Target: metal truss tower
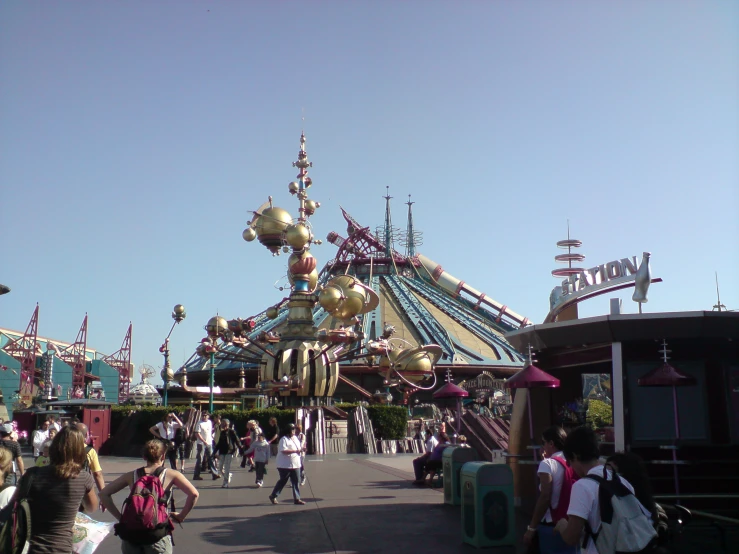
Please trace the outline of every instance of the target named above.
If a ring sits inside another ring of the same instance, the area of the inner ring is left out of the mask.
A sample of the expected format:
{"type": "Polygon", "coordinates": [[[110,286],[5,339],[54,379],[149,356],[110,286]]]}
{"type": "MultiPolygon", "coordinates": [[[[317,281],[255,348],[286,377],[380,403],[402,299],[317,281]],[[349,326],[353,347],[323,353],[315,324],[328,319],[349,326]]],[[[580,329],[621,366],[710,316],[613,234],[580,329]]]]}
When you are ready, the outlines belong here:
{"type": "Polygon", "coordinates": [[[118,351],[102,359],[102,361],[116,369],[119,375],[118,402],[120,405],[128,399],[131,380],[131,355],[132,333],[132,324],[130,323],[121,347],[118,351]]]}
{"type": "Polygon", "coordinates": [[[85,389],[86,359],[86,349],[88,318],[86,314],[77,336],[75,342],[58,353],[60,359],[72,367],[72,391],[73,397],[79,398],[84,397],[85,389]]]}
{"type": "Polygon", "coordinates": [[[39,307],[37,303],[31,319],[23,336],[6,344],[3,350],[21,363],[21,369],[19,387],[19,393],[21,397],[28,397],[33,395],[33,391],[36,361],[38,353],[37,339],[38,337],[38,321],[39,307]]]}

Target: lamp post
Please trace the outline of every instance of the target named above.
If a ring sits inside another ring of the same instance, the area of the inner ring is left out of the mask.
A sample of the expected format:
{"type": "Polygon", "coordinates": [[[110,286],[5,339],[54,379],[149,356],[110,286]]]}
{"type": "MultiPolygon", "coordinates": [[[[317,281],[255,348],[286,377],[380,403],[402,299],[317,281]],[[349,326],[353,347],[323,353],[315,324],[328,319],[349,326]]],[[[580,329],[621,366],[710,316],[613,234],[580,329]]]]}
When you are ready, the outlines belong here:
{"type": "Polygon", "coordinates": [[[172,326],[160,350],[164,357],[164,365],[161,374],[164,384],[163,406],[168,406],[168,383],[175,378],[170,366],[169,355],[169,339],[176,325],[186,318],[186,312],[184,306],[180,304],[174,306],[171,316],[174,321],[172,326]]]}
{"type": "Polygon", "coordinates": [[[210,368],[209,381],[209,412],[212,413],[214,406],[214,376],[216,364],[216,359],[215,355],[217,350],[217,340],[224,335],[228,329],[228,324],[224,317],[218,316],[213,316],[208,322],[205,327],[208,336],[202,342],[205,352],[209,354],[209,364],[210,368]]]}

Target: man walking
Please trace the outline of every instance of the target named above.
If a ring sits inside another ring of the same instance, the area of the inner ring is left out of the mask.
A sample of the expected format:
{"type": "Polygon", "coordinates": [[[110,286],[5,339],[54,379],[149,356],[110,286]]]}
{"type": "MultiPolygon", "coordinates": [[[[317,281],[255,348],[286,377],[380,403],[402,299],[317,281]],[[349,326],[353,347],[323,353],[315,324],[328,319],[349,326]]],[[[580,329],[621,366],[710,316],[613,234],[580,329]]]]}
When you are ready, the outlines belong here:
{"type": "Polygon", "coordinates": [[[218,441],[216,445],[216,450],[219,456],[219,466],[218,471],[223,478],[222,488],[228,488],[231,481],[232,475],[230,468],[233,458],[239,447],[239,439],[235,432],[230,426],[230,419],[223,418],[220,423],[220,432],[218,441]]]}
{"type": "Polygon", "coordinates": [[[196,427],[197,449],[196,461],[193,480],[204,480],[200,475],[202,466],[206,464],[213,476],[213,481],[220,477],[215,466],[212,454],[213,428],[209,412],[203,412],[201,420],[196,427]]]}

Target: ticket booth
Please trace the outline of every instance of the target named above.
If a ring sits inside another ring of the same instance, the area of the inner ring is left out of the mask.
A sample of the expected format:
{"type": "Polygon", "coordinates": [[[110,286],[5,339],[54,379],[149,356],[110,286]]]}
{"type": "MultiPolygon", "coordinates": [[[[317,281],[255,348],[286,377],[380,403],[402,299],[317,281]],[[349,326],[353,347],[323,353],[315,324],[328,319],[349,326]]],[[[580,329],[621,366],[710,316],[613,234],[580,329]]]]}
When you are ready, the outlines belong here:
{"type": "Polygon", "coordinates": [[[72,399],[74,400],[55,401],[47,404],[48,409],[60,410],[66,413],[70,421],[76,418],[87,426],[91,441],[91,445],[97,450],[110,436],[110,416],[112,403],[94,399],[72,399]]]}

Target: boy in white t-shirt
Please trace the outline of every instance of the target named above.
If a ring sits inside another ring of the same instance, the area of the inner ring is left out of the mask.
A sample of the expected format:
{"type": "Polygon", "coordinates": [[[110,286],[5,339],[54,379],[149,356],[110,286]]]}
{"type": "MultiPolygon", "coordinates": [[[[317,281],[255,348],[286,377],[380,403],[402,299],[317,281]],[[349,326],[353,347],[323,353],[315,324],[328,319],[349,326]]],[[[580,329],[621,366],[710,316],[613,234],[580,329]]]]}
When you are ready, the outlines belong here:
{"type": "MultiPolygon", "coordinates": [[[[582,478],[588,475],[604,476],[604,467],[600,460],[600,455],[597,436],[591,428],[584,426],[575,429],[567,436],[563,450],[565,457],[580,478],[572,487],[570,502],[567,513],[569,519],[562,519],[555,525],[555,532],[560,534],[565,543],[575,546],[583,543],[586,521],[594,534],[599,532],[601,525],[600,509],[598,492],[600,484],[591,478],[582,478]]],[[[591,536],[587,541],[586,547],[582,550],[582,554],[599,554],[594,541],[591,536]]],[[[621,482],[633,493],[633,487],[626,479],[620,477],[621,482]]],[[[612,478],[611,470],[605,470],[608,479],[612,478]]],[[[650,518],[649,512],[642,507],[645,515],[650,518]]]]}
{"type": "Polygon", "coordinates": [[[212,447],[213,439],[213,424],[210,420],[210,414],[207,412],[203,412],[201,422],[199,422],[196,428],[197,446],[197,454],[193,480],[202,480],[201,473],[201,466],[205,464],[213,476],[213,480],[220,478],[212,456],[213,451],[212,447]]]}

